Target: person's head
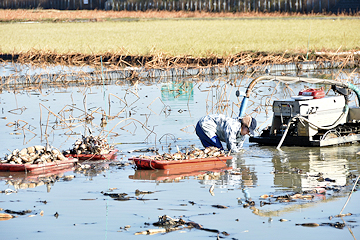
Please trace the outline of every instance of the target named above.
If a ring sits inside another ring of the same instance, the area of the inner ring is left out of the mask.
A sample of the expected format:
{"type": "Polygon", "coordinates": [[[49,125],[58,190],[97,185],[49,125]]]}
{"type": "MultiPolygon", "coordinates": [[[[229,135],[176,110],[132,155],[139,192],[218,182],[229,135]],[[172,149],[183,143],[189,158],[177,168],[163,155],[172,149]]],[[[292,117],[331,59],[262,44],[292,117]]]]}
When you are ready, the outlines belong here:
{"type": "Polygon", "coordinates": [[[252,116],[246,116],[241,119],[241,135],[247,135],[249,134],[254,135],[254,131],[256,128],[257,124],[256,119],[251,117],[252,116]]]}

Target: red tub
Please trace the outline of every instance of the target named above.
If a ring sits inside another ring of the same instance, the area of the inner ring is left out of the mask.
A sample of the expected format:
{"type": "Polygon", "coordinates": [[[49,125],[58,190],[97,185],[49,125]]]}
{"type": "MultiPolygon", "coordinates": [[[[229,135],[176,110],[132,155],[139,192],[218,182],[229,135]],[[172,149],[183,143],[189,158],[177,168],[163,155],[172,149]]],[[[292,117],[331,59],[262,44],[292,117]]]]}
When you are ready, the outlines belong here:
{"type": "Polygon", "coordinates": [[[201,158],[182,160],[174,160],[170,161],[162,160],[155,160],[155,155],[150,157],[133,157],[128,159],[134,161],[138,169],[164,169],[185,168],[189,168],[193,169],[196,168],[199,170],[213,167],[214,168],[223,167],[227,167],[226,160],[231,160],[232,156],[217,157],[205,158],[201,158]]]}
{"type": "Polygon", "coordinates": [[[116,154],[118,151],[119,150],[115,149],[108,154],[101,154],[103,155],[97,154],[64,154],[65,157],[71,157],[76,158],[80,160],[95,160],[93,161],[102,160],[111,160],[115,159],[116,155],[116,154]]]}
{"type": "Polygon", "coordinates": [[[78,160],[79,159],[73,158],[68,158],[67,160],[57,161],[44,164],[9,164],[1,163],[0,166],[0,171],[15,172],[43,172],[52,171],[73,167],[74,165],[78,160]]]}

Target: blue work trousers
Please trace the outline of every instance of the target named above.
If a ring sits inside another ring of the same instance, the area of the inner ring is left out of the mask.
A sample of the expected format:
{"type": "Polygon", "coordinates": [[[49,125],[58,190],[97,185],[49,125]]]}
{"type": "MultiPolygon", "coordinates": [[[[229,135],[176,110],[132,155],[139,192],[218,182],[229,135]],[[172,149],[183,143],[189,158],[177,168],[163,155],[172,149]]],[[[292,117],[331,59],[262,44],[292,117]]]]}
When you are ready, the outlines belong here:
{"type": "Polygon", "coordinates": [[[211,138],[208,137],[204,132],[199,124],[200,123],[197,123],[196,128],[196,133],[200,140],[202,144],[205,148],[210,146],[214,146],[222,150],[223,150],[223,148],[219,138],[216,135],[211,138]]]}

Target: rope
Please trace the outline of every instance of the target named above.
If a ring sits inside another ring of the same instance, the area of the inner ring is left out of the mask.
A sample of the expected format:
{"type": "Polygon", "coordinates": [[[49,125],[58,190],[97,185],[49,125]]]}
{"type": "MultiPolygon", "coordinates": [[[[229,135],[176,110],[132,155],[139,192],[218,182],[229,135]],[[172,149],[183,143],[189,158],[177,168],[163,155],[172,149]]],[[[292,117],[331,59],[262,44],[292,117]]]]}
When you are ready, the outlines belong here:
{"type": "Polygon", "coordinates": [[[224,162],[226,168],[227,165],[226,160],[225,162],[219,157],[215,157],[218,158],[223,164],[224,162]]]}
{"type": "Polygon", "coordinates": [[[156,170],[154,167],[153,168],[151,164],[153,160],[154,159],[150,159],[149,165],[151,169],[152,168],[154,170],[156,170]]]}

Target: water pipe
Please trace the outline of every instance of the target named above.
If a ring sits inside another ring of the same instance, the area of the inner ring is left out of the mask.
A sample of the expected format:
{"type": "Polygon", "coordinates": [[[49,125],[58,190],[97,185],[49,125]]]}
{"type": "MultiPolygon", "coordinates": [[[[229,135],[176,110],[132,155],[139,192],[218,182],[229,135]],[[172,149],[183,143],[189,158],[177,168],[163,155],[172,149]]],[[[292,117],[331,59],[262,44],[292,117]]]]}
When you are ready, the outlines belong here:
{"type": "Polygon", "coordinates": [[[241,118],[243,117],[246,110],[249,98],[248,98],[245,96],[244,95],[240,108],[239,117],[241,118]]]}
{"type": "Polygon", "coordinates": [[[257,83],[261,81],[269,81],[276,80],[282,82],[286,84],[290,84],[298,82],[303,82],[320,84],[335,85],[341,87],[349,88],[355,92],[357,96],[359,105],[360,105],[360,91],[356,86],[351,83],[346,83],[338,81],[325,79],[313,78],[296,77],[284,76],[275,76],[265,75],[257,78],[251,81],[251,82],[247,88],[246,92],[241,104],[239,111],[239,117],[243,117],[245,113],[247,106],[252,90],[257,83]]]}
{"type": "Polygon", "coordinates": [[[354,91],[357,97],[359,106],[360,106],[360,89],[355,86],[354,84],[350,83],[348,83],[348,88],[354,91]]]}

